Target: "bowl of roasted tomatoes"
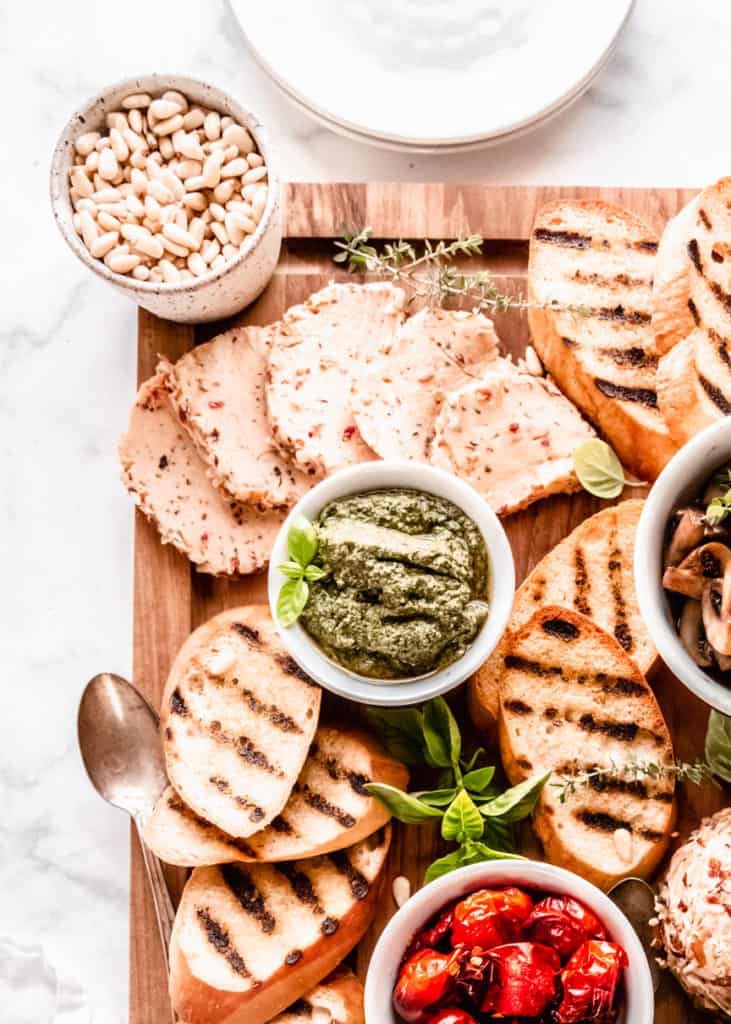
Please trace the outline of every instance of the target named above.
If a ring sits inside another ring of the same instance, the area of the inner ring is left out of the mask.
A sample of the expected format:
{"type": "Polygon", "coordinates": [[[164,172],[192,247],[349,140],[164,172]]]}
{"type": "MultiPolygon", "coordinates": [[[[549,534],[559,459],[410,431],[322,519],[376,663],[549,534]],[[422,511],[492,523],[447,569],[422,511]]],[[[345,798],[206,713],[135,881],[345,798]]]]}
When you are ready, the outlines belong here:
{"type": "Polygon", "coordinates": [[[365,984],[365,1024],[652,1024],[654,1012],[653,986],[648,962],[639,939],[628,919],[600,890],[571,872],[546,864],[523,860],[503,860],[464,867],[432,882],[407,901],[386,926],[373,953],[365,984]]]}

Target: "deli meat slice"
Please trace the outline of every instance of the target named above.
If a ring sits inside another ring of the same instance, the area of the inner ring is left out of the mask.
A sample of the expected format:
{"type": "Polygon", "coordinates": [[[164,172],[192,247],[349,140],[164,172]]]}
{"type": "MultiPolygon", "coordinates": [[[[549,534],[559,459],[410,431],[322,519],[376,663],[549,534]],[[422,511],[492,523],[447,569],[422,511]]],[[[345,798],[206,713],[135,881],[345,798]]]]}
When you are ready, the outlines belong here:
{"type": "Polygon", "coordinates": [[[310,486],[310,479],[296,468],[274,445],[266,411],[265,384],[269,350],[276,324],[273,328],[249,327],[234,328],[191,350],[173,366],[167,365],[166,381],[173,404],[208,468],[208,476],[234,499],[256,505],[263,509],[288,506],[296,502],[310,486]]]}
{"type": "Polygon", "coordinates": [[[355,421],[364,440],[382,458],[402,458],[426,461],[428,446],[434,432],[435,421],[445,393],[467,384],[498,356],[498,340],[491,321],[479,313],[435,309],[423,309],[406,320],[395,337],[366,362],[364,370],[355,380],[351,399],[355,421]]]}
{"type": "Polygon", "coordinates": [[[138,507],[157,528],[163,542],[172,544],[198,566],[201,571],[217,575],[246,574],[266,567],[273,541],[283,519],[277,512],[261,513],[250,507],[228,499],[214,487],[192,441],[180,422],[170,402],[162,372],[142,384],[131,412],[128,430],[120,441],[119,454],[123,472],[123,481],[138,507]]]}
{"type": "Polygon", "coordinates": [[[267,399],[270,424],[276,442],[284,448],[302,469],[317,476],[325,475],[350,464],[373,460],[376,454],[366,445],[355,423],[351,406],[351,386],[359,368],[385,344],[391,340],[403,317],[404,293],[386,282],[365,285],[331,284],[285,314],[281,331],[277,332],[270,351],[267,399]]]}
{"type": "Polygon", "coordinates": [[[580,486],[573,470],[573,450],[595,433],[574,407],[549,380],[520,372],[508,359],[499,359],[478,379],[447,395],[437,421],[431,456],[432,462],[452,471],[473,485],[498,514],[505,515],[515,512],[550,494],[577,491],[580,486]]]}

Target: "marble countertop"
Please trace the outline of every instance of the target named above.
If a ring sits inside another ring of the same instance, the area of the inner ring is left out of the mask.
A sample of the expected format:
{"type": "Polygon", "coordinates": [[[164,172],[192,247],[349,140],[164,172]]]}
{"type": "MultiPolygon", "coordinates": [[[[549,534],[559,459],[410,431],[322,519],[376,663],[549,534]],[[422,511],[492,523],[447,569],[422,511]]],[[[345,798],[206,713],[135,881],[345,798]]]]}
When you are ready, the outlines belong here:
{"type": "Polygon", "coordinates": [[[514,142],[460,157],[415,157],[364,147],[323,130],[287,104],[248,56],[224,0],[131,0],[117,8],[82,0],[53,4],[38,0],[6,0],[0,10],[1,76],[7,131],[1,157],[5,250],[0,355],[2,367],[3,542],[6,583],[2,595],[3,678],[0,693],[0,893],[0,1014],[8,1024],[51,1024],[54,985],[61,984],[60,1024],[119,1024],[126,1020],[128,847],[126,820],[98,800],[85,779],[76,746],[74,714],[84,681],[102,669],[131,673],[132,507],[119,484],[115,448],[135,387],[135,308],[86,271],[67,250],[52,222],[46,193],[51,146],[73,108],[106,83],[147,70],[176,70],[219,83],[256,111],[278,137],[285,177],[303,180],[441,180],[503,183],[694,186],[731,172],[728,129],[730,5],[718,1],[640,0],[613,59],[585,96],[557,120],[514,142]],[[52,971],[32,953],[11,956],[7,940],[29,949],[42,946],[52,971]],[[24,1001],[16,993],[32,980],[24,1001]]]}

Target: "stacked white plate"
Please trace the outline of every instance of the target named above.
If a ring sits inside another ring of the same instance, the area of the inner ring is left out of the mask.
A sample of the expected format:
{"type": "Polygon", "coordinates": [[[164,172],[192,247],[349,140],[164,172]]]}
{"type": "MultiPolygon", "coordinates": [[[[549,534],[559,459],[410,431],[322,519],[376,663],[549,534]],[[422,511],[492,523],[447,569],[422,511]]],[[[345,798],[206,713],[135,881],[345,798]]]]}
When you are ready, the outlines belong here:
{"type": "Polygon", "coordinates": [[[373,0],[228,0],[254,56],[279,87],[295,104],[325,125],[352,138],[403,151],[437,153],[465,151],[517,135],[561,111],[582,94],[609,59],[635,0],[373,0]]]}

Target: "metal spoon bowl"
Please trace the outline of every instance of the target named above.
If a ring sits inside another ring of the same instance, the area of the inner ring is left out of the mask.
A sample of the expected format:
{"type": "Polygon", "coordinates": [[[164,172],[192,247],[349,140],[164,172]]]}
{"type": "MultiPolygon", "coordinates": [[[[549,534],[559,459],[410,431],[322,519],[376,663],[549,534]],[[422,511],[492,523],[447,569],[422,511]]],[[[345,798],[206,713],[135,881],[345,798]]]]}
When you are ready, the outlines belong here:
{"type": "Polygon", "coordinates": [[[618,882],[608,893],[609,897],[627,917],[637,933],[647,957],[652,979],[653,989],[656,994],[660,984],[661,974],[652,945],[653,929],[649,922],[655,915],[655,893],[651,886],[642,879],[630,877],[618,882]]]}
{"type": "Polygon", "coordinates": [[[146,846],[142,838],[143,826],[167,783],[160,739],[158,717],[153,709],[136,689],[125,679],[112,673],[101,673],[90,680],[83,693],[80,703],[77,722],[79,747],[89,779],[101,797],[114,806],[127,812],[135,822],[153,898],[160,935],[167,963],[174,916],[174,911],[160,862],[146,846]]]}

